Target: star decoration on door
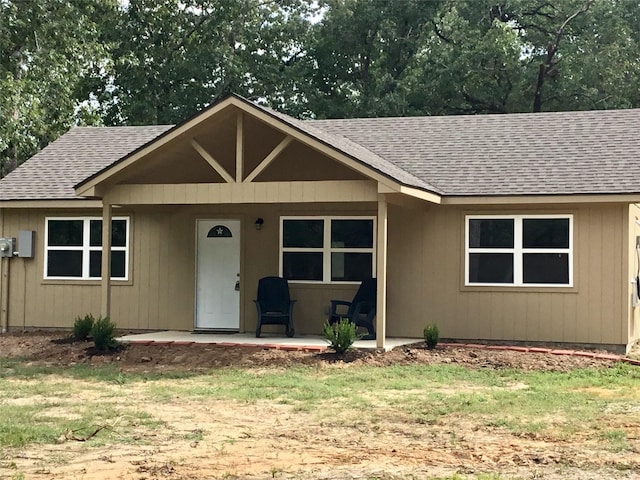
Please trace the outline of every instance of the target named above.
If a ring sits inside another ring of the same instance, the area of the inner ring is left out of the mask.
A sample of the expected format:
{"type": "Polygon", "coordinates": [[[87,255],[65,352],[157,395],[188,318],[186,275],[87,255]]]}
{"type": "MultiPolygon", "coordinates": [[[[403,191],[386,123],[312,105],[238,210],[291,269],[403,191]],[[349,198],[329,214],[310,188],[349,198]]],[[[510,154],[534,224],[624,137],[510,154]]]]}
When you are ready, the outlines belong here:
{"type": "Polygon", "coordinates": [[[207,238],[228,238],[233,236],[229,228],[223,225],[217,225],[212,227],[207,234],[207,238]]]}

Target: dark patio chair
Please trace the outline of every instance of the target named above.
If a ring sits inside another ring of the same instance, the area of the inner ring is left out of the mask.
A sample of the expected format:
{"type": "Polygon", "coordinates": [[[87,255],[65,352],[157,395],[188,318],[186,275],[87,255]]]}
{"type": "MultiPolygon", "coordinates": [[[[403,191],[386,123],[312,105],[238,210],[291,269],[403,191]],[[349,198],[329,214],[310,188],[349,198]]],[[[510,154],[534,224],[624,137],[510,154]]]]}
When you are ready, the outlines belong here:
{"type": "Polygon", "coordinates": [[[331,300],[331,311],[328,320],[330,324],[340,321],[341,318],[347,318],[358,327],[366,328],[369,333],[361,338],[367,340],[372,340],[376,338],[375,326],[373,322],[376,315],[376,310],[377,286],[376,277],[363,280],[356,294],[351,302],[339,300],[331,300]],[[345,312],[345,307],[348,307],[345,312]]]}
{"type": "Polygon", "coordinates": [[[256,338],[260,337],[261,333],[261,329],[263,325],[285,325],[285,332],[287,337],[293,337],[295,333],[293,321],[293,308],[295,301],[290,299],[289,289],[287,280],[281,277],[273,276],[268,276],[260,279],[258,284],[257,297],[254,301],[256,305],[258,318],[256,332],[256,338]]]}

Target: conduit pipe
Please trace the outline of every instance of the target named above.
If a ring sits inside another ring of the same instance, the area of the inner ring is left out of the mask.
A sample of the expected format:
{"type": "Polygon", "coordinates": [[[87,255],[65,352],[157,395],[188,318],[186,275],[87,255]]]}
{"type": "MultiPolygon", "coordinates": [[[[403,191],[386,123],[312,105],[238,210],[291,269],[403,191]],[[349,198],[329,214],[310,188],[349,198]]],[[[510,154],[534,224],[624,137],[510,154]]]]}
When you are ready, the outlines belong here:
{"type": "MultiPolygon", "coordinates": [[[[0,257],[0,317],[1,333],[4,334],[8,332],[8,307],[9,285],[9,257],[0,257]]],[[[0,207],[0,239],[4,234],[4,211],[0,207]]]]}

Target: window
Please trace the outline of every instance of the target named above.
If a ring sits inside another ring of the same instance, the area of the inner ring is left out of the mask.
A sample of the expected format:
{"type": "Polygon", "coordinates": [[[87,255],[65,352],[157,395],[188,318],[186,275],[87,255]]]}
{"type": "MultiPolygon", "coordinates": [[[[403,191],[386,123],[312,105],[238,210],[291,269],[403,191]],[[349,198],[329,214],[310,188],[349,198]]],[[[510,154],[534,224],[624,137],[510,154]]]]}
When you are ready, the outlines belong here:
{"type": "Polygon", "coordinates": [[[325,283],[338,282],[359,282],[366,278],[374,276],[374,240],[375,222],[373,217],[281,217],[280,276],[292,281],[299,281],[325,283]]]}
{"type": "MultiPolygon", "coordinates": [[[[47,218],[45,232],[45,279],[100,279],[102,264],[102,220],[98,218],[47,218]]],[[[129,218],[115,217],[112,221],[111,252],[111,278],[121,280],[128,280],[128,272],[129,218]]]]}
{"type": "Polygon", "coordinates": [[[538,215],[486,216],[466,216],[466,240],[465,285],[534,286],[572,286],[572,215],[538,215]]]}

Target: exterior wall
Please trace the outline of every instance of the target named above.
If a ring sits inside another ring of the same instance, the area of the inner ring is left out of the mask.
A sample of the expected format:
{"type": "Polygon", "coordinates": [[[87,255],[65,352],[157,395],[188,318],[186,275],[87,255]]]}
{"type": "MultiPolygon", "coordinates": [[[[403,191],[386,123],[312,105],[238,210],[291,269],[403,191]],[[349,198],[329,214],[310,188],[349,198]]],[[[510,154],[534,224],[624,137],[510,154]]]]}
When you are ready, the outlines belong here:
{"type": "MultiPolygon", "coordinates": [[[[114,209],[114,216],[130,215],[130,282],[112,282],[111,316],[119,328],[148,330],[167,329],[192,330],[194,323],[196,244],[196,220],[210,218],[242,220],[241,247],[241,331],[254,331],[256,323],[255,295],[259,278],[279,273],[279,217],[283,215],[375,215],[376,204],[370,203],[338,204],[318,204],[195,206],[166,206],[114,209]],[[253,227],[256,217],[264,218],[264,226],[258,231],[253,227]]],[[[31,259],[11,258],[9,298],[9,329],[71,327],[76,317],[88,313],[99,315],[101,302],[100,281],[44,281],[44,229],[46,216],[73,216],[102,215],[99,210],[3,210],[6,235],[17,235],[18,230],[36,230],[35,258],[31,259]]],[[[297,333],[319,333],[326,317],[325,308],[331,298],[351,299],[357,287],[353,285],[325,285],[291,284],[291,295],[297,302],[293,313],[297,333]]],[[[262,331],[279,328],[267,326],[262,331]]]]}
{"type": "MultiPolygon", "coordinates": [[[[640,218],[640,205],[636,204],[629,205],[628,232],[629,232],[628,241],[628,279],[636,279],[640,274],[640,262],[636,248],[636,239],[640,237],[640,226],[637,222],[640,218]]],[[[627,306],[628,310],[628,330],[629,346],[640,339],[640,305],[633,305],[633,300],[634,296],[633,289],[636,288],[634,283],[630,282],[628,284],[627,306]]]]}
{"type": "MultiPolygon", "coordinates": [[[[640,234],[634,218],[640,215],[640,207],[617,204],[530,208],[522,207],[470,209],[458,206],[425,205],[413,209],[389,204],[389,234],[387,335],[421,337],[424,326],[435,322],[445,338],[507,340],[624,345],[640,336],[640,309],[631,307],[629,279],[635,276],[635,236],[640,234]],[[574,215],[574,288],[555,288],[464,287],[464,215],[474,213],[569,213],[574,215]]],[[[114,215],[131,215],[130,282],[112,282],[112,317],[122,329],[192,329],[194,322],[195,268],[195,228],[197,219],[216,218],[239,218],[242,222],[241,300],[241,331],[254,331],[256,320],[254,298],[259,277],[279,274],[279,217],[285,215],[376,215],[376,203],[255,204],[210,206],[149,206],[114,210],[114,215]],[[259,216],[265,220],[259,232],[252,225],[259,216]]],[[[46,216],[101,215],[100,211],[3,209],[4,235],[17,236],[18,230],[36,230],[35,259],[11,258],[9,289],[9,329],[37,327],[70,327],[77,315],[100,312],[100,281],[43,281],[44,221],[46,216]]],[[[291,295],[297,301],[294,311],[296,330],[299,334],[320,333],[330,299],[351,299],[358,285],[324,285],[291,283],[291,295]]]]}
{"type": "Polygon", "coordinates": [[[387,331],[389,336],[420,336],[426,324],[437,323],[444,338],[533,341],[620,345],[628,344],[627,308],[629,303],[627,245],[628,206],[619,204],[605,205],[569,205],[552,208],[543,205],[536,207],[521,206],[474,208],[432,205],[423,210],[401,208],[391,205],[389,218],[388,297],[387,331]],[[574,288],[464,287],[464,215],[475,213],[491,214],[546,213],[565,213],[574,215],[574,288]]]}

